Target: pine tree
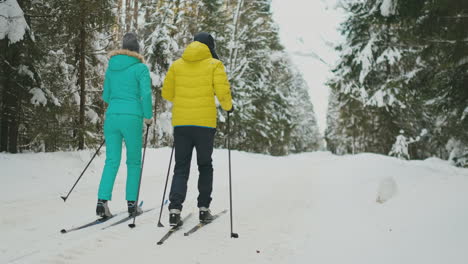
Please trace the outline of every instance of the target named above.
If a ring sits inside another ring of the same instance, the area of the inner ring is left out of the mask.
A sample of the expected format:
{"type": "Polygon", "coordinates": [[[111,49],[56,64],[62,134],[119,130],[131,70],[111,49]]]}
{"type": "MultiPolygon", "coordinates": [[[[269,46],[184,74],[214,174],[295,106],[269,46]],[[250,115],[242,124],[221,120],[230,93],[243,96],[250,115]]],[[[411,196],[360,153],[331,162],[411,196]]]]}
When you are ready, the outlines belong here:
{"type": "Polygon", "coordinates": [[[429,130],[428,134],[411,148],[409,153],[412,157],[421,158],[437,155],[443,158],[449,157],[444,145],[451,139],[466,145],[466,134],[460,134],[468,125],[464,117],[464,113],[468,100],[466,85],[466,70],[467,64],[464,60],[467,55],[466,32],[460,29],[467,26],[468,21],[462,17],[467,7],[465,1],[433,1],[369,0],[351,3],[347,7],[350,15],[341,28],[348,41],[338,48],[342,53],[342,61],[335,70],[335,78],[330,81],[335,101],[331,106],[337,120],[328,120],[327,138],[335,141],[330,144],[336,149],[337,145],[352,146],[353,153],[356,147],[354,134],[358,135],[359,145],[357,151],[372,151],[380,153],[389,153],[385,150],[392,144],[388,141],[398,135],[398,130],[403,129],[411,134],[417,134],[424,130],[429,130]],[[346,126],[347,122],[354,125],[346,126]]]}
{"type": "Polygon", "coordinates": [[[110,1],[58,1],[51,3],[46,3],[39,1],[34,1],[33,7],[28,12],[31,16],[34,33],[37,37],[36,47],[43,52],[43,56],[36,61],[35,66],[40,77],[40,84],[35,91],[42,91],[45,103],[35,106],[29,113],[29,125],[25,126],[28,136],[27,141],[33,151],[36,144],[39,149],[50,151],[84,148],[85,144],[90,145],[101,139],[103,108],[101,97],[102,81],[107,60],[105,48],[110,44],[108,34],[112,20],[110,1]]]}
{"type": "Polygon", "coordinates": [[[172,130],[170,108],[170,104],[165,101],[161,95],[161,89],[165,75],[171,63],[175,60],[176,56],[179,52],[179,46],[176,40],[171,37],[175,35],[177,29],[173,25],[175,18],[174,12],[175,6],[175,1],[160,1],[156,2],[150,2],[144,9],[146,21],[145,25],[142,30],[145,47],[144,54],[149,67],[152,80],[154,103],[154,109],[156,121],[152,129],[151,144],[158,146],[163,146],[171,144],[172,140],[172,130]]]}
{"type": "Polygon", "coordinates": [[[59,43],[63,43],[63,48],[64,52],[67,56],[66,63],[70,65],[72,69],[71,75],[67,78],[74,81],[70,85],[69,95],[74,98],[66,103],[76,104],[78,115],[73,115],[70,126],[74,127],[72,136],[76,139],[76,146],[80,149],[85,148],[85,139],[89,140],[91,144],[95,143],[96,138],[93,133],[98,132],[102,126],[99,122],[100,120],[97,116],[103,112],[103,106],[101,100],[102,82],[104,74],[104,69],[102,65],[106,62],[104,49],[106,45],[100,45],[100,41],[106,42],[107,34],[113,21],[111,10],[111,1],[95,1],[82,0],[78,1],[60,1],[54,2],[52,6],[57,12],[59,23],[55,25],[59,43]]]}
{"type": "Polygon", "coordinates": [[[16,153],[22,149],[21,138],[24,133],[24,124],[28,111],[29,100],[39,103],[43,103],[44,97],[41,90],[37,88],[39,80],[34,63],[36,62],[36,56],[39,52],[34,43],[35,39],[30,30],[30,18],[24,16],[23,9],[27,10],[31,5],[30,1],[24,1],[8,0],[0,3],[0,48],[2,51],[0,55],[0,69],[0,106],[1,110],[0,129],[0,151],[7,151],[12,153],[16,153]]]}

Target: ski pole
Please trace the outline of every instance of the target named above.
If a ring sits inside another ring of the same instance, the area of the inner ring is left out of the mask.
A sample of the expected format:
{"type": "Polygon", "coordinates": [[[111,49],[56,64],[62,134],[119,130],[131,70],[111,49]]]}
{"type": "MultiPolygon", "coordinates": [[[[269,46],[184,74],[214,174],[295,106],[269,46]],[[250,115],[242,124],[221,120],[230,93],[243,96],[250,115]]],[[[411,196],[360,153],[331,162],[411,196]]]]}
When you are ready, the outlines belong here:
{"type": "Polygon", "coordinates": [[[73,190],[82,177],[89,166],[99,152],[102,146],[104,145],[105,141],[106,140],[104,140],[99,147],[93,156],[84,169],[73,186],[70,190],[66,196],[61,196],[62,200],[63,199],[65,203],[66,201],[73,190]]]}
{"type": "Polygon", "coordinates": [[[132,223],[128,225],[130,228],[134,228],[136,226],[135,224],[137,213],[139,198],[139,196],[141,184],[143,172],[143,168],[145,156],[146,149],[147,145],[147,141],[149,132],[150,125],[148,123],[147,127],[144,144],[144,148],[142,160],[140,176],[139,182],[138,186],[137,199],[135,204],[136,208],[133,219],[133,223],[132,223]]]}
{"type": "Polygon", "coordinates": [[[163,227],[165,226],[161,223],[161,219],[163,208],[164,200],[167,188],[170,171],[171,165],[172,160],[175,147],[175,143],[174,142],[172,149],[167,174],[164,191],[163,193],[161,205],[160,210],[159,218],[158,223],[158,227],[163,227]]]}
{"type": "Polygon", "coordinates": [[[238,233],[234,233],[233,230],[233,214],[232,197],[232,193],[231,166],[231,160],[230,141],[230,112],[228,112],[228,116],[227,123],[228,123],[227,128],[228,133],[227,140],[228,151],[229,165],[229,185],[230,205],[230,218],[231,234],[231,238],[237,238],[239,237],[238,233]]]}

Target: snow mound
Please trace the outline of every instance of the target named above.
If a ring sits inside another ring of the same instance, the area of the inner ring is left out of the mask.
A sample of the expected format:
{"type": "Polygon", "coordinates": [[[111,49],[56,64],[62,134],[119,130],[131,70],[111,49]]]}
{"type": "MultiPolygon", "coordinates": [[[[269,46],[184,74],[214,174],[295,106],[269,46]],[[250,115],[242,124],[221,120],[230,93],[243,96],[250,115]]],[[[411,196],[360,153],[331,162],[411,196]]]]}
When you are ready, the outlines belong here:
{"type": "Polygon", "coordinates": [[[394,197],[397,192],[397,185],[395,180],[391,177],[387,177],[381,181],[379,185],[377,198],[376,201],[377,202],[382,204],[394,197]]]}

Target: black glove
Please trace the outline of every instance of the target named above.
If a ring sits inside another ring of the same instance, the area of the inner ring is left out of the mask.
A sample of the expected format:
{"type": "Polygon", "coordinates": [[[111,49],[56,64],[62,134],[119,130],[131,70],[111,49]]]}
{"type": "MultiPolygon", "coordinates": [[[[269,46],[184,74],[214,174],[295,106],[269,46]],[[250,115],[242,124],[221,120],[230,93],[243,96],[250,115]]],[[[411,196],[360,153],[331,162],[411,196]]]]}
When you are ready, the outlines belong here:
{"type": "Polygon", "coordinates": [[[234,109],[234,106],[232,106],[230,110],[226,111],[229,113],[233,113],[234,109]]]}

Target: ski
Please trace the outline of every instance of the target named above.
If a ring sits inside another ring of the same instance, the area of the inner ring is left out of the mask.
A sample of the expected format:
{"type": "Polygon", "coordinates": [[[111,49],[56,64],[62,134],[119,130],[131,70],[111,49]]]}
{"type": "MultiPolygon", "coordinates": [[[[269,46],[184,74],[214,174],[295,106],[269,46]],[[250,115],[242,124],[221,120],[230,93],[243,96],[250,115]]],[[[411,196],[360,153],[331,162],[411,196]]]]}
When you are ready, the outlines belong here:
{"type": "MultiPolygon", "coordinates": [[[[123,214],[125,212],[120,212],[116,214],[111,216],[112,217],[103,217],[86,224],[76,227],[69,229],[62,229],[60,232],[63,234],[83,229],[89,227],[104,223],[113,218],[116,216],[123,214]]],[[[143,201],[141,201],[139,206],[141,207],[143,205],[143,201]]]]}
{"type": "Polygon", "coordinates": [[[174,233],[182,227],[184,223],[192,214],[193,213],[190,213],[182,219],[182,224],[179,224],[181,225],[171,227],[167,233],[157,242],[157,245],[161,245],[174,233]]]}
{"type": "MultiPolygon", "coordinates": [[[[129,220],[133,218],[133,216],[128,216],[124,218],[114,223],[113,223],[110,225],[102,228],[102,230],[108,229],[109,228],[123,223],[128,221],[129,220]]],[[[151,208],[146,210],[145,211],[144,209],[142,213],[137,216],[139,216],[144,213],[154,210],[156,208],[151,208]]]]}
{"type": "Polygon", "coordinates": [[[216,219],[223,215],[224,214],[228,212],[228,210],[224,210],[214,215],[212,221],[208,222],[201,222],[196,225],[191,229],[183,234],[185,235],[183,236],[188,236],[193,233],[195,232],[204,226],[205,226],[211,223],[216,219]]]}
{"type": "Polygon", "coordinates": [[[104,223],[118,215],[121,214],[120,212],[119,214],[113,215],[110,217],[106,217],[100,218],[89,223],[76,227],[69,229],[62,229],[60,232],[63,234],[68,233],[74,231],[80,230],[93,226],[104,223]]]}

